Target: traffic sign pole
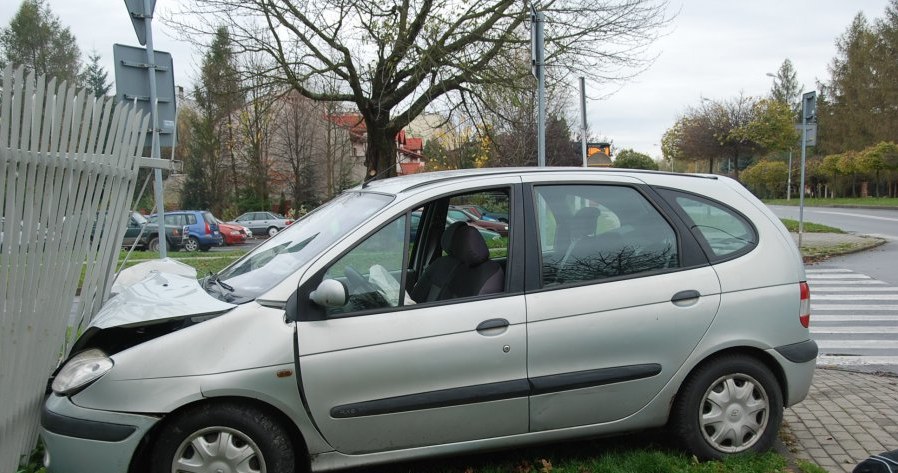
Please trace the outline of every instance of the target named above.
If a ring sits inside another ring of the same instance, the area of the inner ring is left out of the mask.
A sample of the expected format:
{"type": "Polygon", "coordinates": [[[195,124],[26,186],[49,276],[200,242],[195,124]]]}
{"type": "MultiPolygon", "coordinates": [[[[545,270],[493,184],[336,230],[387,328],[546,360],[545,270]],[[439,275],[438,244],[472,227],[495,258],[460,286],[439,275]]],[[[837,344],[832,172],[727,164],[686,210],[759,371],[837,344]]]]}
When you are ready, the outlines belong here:
{"type": "MultiPolygon", "coordinates": [[[[158,112],[158,102],[156,86],[156,78],[155,59],[153,47],[152,19],[151,0],[144,0],[146,43],[147,59],[149,78],[149,97],[151,108],[151,119],[152,135],[151,158],[161,159],[161,155],[159,139],[158,112]]],[[[167,258],[167,234],[165,230],[164,199],[162,176],[162,170],[157,168],[154,172],[154,192],[157,205],[157,224],[160,258],[167,258]]]]}

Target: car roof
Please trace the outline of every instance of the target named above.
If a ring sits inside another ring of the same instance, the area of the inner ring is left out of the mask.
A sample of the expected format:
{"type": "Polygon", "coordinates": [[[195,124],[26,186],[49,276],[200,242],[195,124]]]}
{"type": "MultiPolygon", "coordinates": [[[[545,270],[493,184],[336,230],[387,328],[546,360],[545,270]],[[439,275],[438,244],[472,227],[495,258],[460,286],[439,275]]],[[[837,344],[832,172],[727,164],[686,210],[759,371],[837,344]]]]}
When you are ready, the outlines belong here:
{"type": "Polygon", "coordinates": [[[349,189],[351,191],[365,190],[392,194],[396,194],[433,184],[457,181],[472,177],[479,177],[509,175],[534,175],[558,173],[580,173],[591,176],[597,176],[603,174],[623,175],[640,178],[653,175],[678,176],[686,178],[717,179],[717,176],[701,174],[685,174],[662,171],[656,171],[616,168],[549,167],[538,168],[534,167],[510,167],[508,168],[482,168],[427,172],[371,181],[349,189]]]}

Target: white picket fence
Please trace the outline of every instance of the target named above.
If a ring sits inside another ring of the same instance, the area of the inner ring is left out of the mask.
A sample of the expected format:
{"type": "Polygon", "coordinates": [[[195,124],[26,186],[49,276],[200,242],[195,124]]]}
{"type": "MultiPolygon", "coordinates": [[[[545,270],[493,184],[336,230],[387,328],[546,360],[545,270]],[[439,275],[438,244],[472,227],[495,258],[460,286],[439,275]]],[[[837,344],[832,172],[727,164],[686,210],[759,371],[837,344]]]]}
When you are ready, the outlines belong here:
{"type": "Polygon", "coordinates": [[[0,75],[0,158],[0,268],[0,472],[15,472],[21,457],[33,448],[47,379],[67,349],[67,344],[98,309],[109,293],[114,267],[128,217],[128,204],[133,193],[139,165],[138,151],[142,149],[149,118],[126,104],[114,105],[111,99],[98,99],[65,83],[7,68],[0,75]],[[79,285],[80,301],[72,314],[79,285]],[[75,325],[66,330],[71,319],[75,325]]]}

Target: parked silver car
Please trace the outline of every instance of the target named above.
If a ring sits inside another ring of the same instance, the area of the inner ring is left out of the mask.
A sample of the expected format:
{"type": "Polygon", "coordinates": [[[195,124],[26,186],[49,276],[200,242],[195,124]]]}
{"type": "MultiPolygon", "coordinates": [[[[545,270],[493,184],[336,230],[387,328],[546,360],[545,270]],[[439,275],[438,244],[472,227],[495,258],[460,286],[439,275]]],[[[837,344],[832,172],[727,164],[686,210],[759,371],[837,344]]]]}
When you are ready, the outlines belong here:
{"type": "Polygon", "coordinates": [[[273,236],[294,222],[279,214],[266,211],[257,211],[255,212],[247,212],[234,219],[231,223],[241,225],[248,228],[255,235],[264,235],[273,236]]]}
{"type": "Polygon", "coordinates": [[[738,183],[725,177],[622,170],[544,169],[453,170],[377,181],[346,191],[218,273],[200,281],[156,272],[107,301],[53,380],[41,421],[49,472],[125,473],[134,465],[149,465],[152,471],[237,471],[294,472],[305,466],[318,471],[599,435],[667,425],[697,457],[705,459],[771,447],[785,408],[804,399],[811,383],[818,348],[808,333],[810,296],[799,252],[777,217],[738,183]],[[509,209],[509,236],[488,246],[476,230],[460,222],[445,227],[447,208],[458,203],[489,200],[509,209]],[[411,214],[422,208],[414,233],[411,214]]]}

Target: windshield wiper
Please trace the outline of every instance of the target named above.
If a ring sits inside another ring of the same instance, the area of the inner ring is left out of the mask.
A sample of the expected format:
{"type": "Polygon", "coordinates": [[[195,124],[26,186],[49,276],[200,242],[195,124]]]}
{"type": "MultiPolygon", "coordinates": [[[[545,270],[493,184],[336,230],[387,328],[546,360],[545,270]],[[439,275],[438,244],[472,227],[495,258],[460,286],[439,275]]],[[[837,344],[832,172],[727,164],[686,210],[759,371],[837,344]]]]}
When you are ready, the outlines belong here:
{"type": "Polygon", "coordinates": [[[230,292],[234,292],[234,288],[226,283],[220,280],[218,274],[214,273],[210,271],[208,276],[205,281],[204,285],[204,289],[208,287],[208,284],[212,283],[216,284],[220,287],[230,292]]]}

